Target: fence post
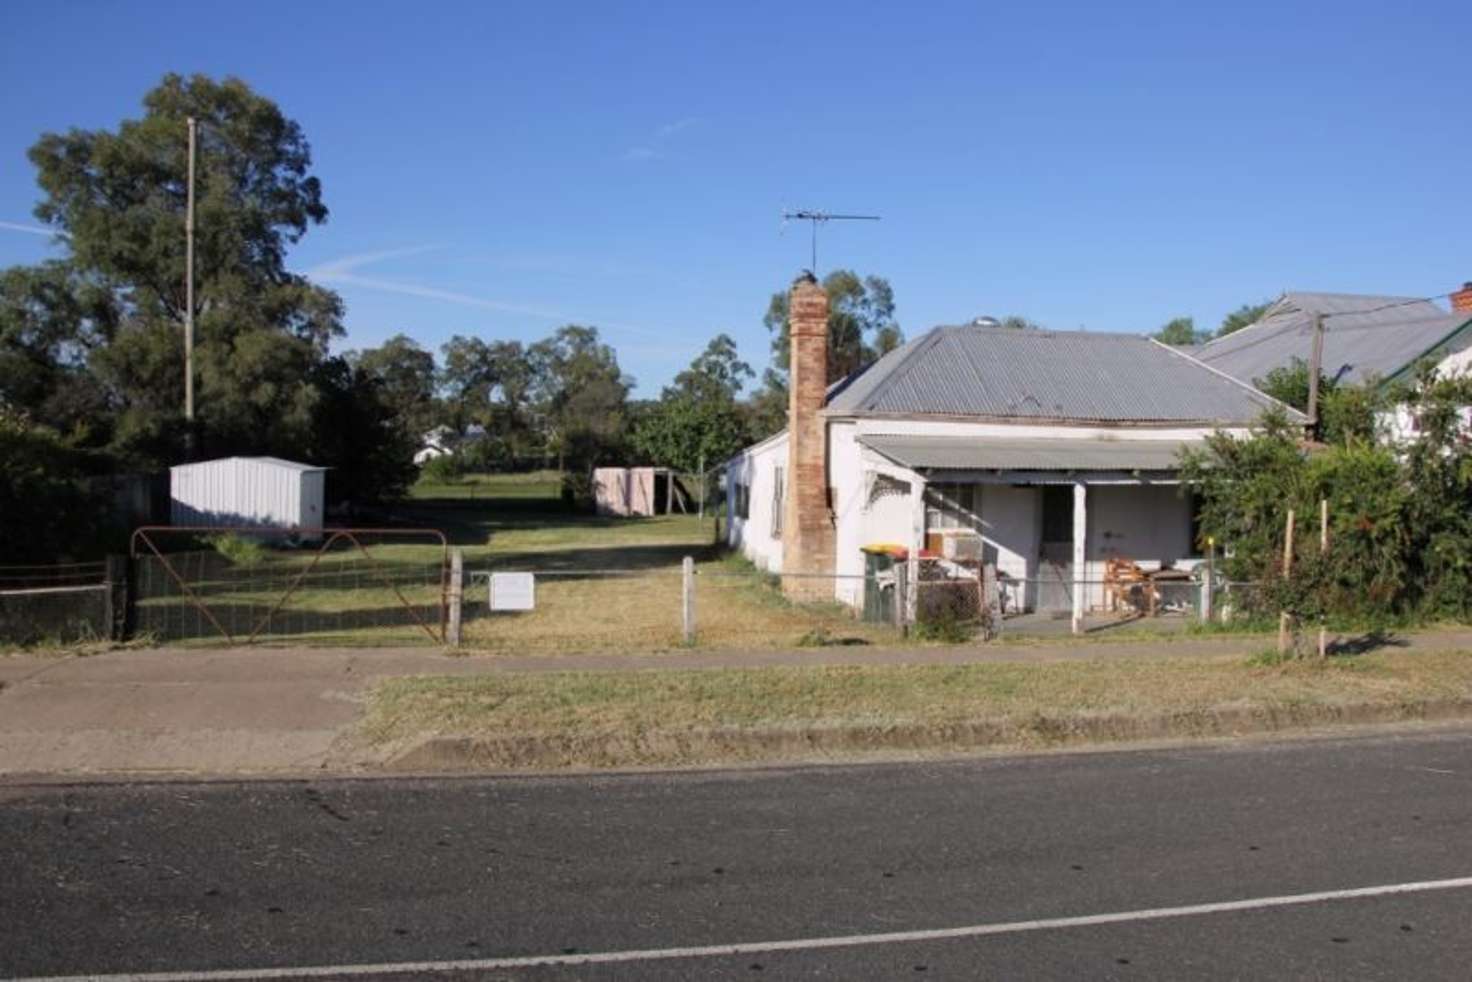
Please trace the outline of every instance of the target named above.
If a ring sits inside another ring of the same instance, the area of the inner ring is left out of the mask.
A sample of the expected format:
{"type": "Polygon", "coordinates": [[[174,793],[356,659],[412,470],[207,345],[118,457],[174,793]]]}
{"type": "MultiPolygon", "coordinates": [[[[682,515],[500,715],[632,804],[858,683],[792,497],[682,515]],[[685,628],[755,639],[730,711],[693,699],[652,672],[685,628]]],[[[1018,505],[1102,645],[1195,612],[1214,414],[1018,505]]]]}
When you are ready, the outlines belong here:
{"type": "Polygon", "coordinates": [[[1212,596],[1213,586],[1212,567],[1210,562],[1202,566],[1202,576],[1198,609],[1199,620],[1203,623],[1210,623],[1212,615],[1212,596]]]}
{"type": "Polygon", "coordinates": [[[693,645],[695,640],[695,601],[694,562],[692,557],[684,556],[682,563],[682,638],[685,645],[693,645]]]}
{"type": "Polygon", "coordinates": [[[999,640],[1003,632],[1004,611],[1002,606],[996,565],[992,563],[984,563],[981,569],[982,587],[982,597],[984,605],[984,614],[987,624],[988,640],[999,640]]]}
{"type": "Polygon", "coordinates": [[[902,636],[906,636],[909,619],[908,615],[909,581],[909,564],[908,560],[893,565],[893,571],[895,579],[894,584],[893,612],[894,624],[902,636]]]}
{"type": "Polygon", "coordinates": [[[105,622],[108,640],[123,640],[125,635],[125,627],[128,605],[128,558],[120,555],[108,555],[106,558],[105,589],[105,622]]]}
{"type": "Polygon", "coordinates": [[[445,642],[452,647],[458,647],[461,642],[462,609],[463,601],[463,554],[461,548],[451,550],[448,604],[448,615],[445,642]]]}
{"type": "MultiPolygon", "coordinates": [[[[1287,511],[1282,571],[1285,584],[1291,583],[1291,572],[1294,550],[1294,530],[1295,516],[1294,509],[1290,508],[1287,511]]],[[[1291,613],[1284,609],[1280,614],[1278,640],[1278,653],[1285,656],[1289,650],[1291,613]]]]}

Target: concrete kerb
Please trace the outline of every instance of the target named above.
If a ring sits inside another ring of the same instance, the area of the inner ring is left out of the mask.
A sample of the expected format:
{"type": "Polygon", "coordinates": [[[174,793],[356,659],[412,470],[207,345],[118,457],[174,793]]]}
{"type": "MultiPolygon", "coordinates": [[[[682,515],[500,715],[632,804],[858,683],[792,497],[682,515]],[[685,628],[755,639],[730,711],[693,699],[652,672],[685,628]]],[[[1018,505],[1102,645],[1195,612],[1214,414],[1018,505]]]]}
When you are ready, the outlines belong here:
{"type": "MultiPolygon", "coordinates": [[[[0,657],[0,774],[100,774],[112,773],[279,774],[553,769],[566,759],[605,759],[615,768],[641,759],[731,762],[856,758],[875,753],[895,754],[1073,746],[1134,740],[1230,737],[1329,726],[1472,718],[1472,705],[1458,700],[1404,704],[1308,706],[1271,713],[1235,711],[1144,719],[1039,716],[1023,720],[977,720],[950,727],[786,727],[757,732],[729,729],[635,738],[609,735],[603,748],[536,739],[485,741],[446,736],[397,747],[369,746],[357,737],[368,688],[384,678],[426,675],[456,676],[508,672],[621,671],[806,665],[927,664],[1250,655],[1266,646],[1263,638],[1242,638],[1013,646],[719,650],[687,649],[665,653],[471,657],[428,648],[401,650],[365,649],[130,649],[79,657],[0,657]]],[[[1406,635],[1396,645],[1421,650],[1472,648],[1467,631],[1406,635]]]]}
{"type": "Polygon", "coordinates": [[[382,766],[388,772],[421,774],[553,772],[563,770],[598,770],[602,758],[610,769],[626,769],[640,761],[679,760],[694,767],[728,764],[766,764],[856,761],[876,757],[975,753],[991,751],[1031,752],[1140,744],[1167,744],[1306,733],[1327,728],[1339,729],[1409,723],[1445,723],[1472,720],[1472,698],[1395,704],[1340,704],[1267,709],[1228,708],[1141,717],[1078,714],[1065,716],[1043,714],[1017,719],[984,719],[938,725],[788,727],[765,729],[724,728],[634,735],[606,734],[589,740],[554,736],[495,738],[439,736],[425,738],[395,752],[382,766]],[[568,758],[595,763],[570,768],[568,758]]]}

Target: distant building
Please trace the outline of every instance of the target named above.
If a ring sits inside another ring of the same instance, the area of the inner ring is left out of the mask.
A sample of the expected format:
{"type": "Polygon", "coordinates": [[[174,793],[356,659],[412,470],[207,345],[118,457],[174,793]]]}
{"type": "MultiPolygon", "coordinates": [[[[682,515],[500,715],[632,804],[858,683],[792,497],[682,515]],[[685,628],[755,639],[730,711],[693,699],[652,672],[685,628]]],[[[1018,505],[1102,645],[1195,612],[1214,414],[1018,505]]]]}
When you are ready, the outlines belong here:
{"type": "Polygon", "coordinates": [[[1452,295],[1451,311],[1425,299],[1392,296],[1299,292],[1283,293],[1254,324],[1189,351],[1192,355],[1209,366],[1241,380],[1255,384],[1277,368],[1287,368],[1297,359],[1307,363],[1311,356],[1314,316],[1324,317],[1322,373],[1335,381],[1356,384],[1408,380],[1418,365],[1427,359],[1446,366],[1464,366],[1472,348],[1472,286],[1471,282],[1452,295]]]}

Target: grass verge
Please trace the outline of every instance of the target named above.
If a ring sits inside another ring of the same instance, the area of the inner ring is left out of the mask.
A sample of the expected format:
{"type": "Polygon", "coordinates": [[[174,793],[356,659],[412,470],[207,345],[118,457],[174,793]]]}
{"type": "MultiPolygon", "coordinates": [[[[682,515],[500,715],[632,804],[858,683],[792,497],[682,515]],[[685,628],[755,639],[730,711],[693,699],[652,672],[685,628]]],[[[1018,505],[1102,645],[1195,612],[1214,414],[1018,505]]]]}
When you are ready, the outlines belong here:
{"type": "Polygon", "coordinates": [[[896,752],[965,750],[980,747],[1035,749],[1088,742],[1232,734],[1343,722],[1376,722],[1420,718],[1456,707],[1472,710],[1472,652],[1391,652],[1265,666],[1234,656],[1165,660],[1119,660],[1034,664],[912,665],[556,673],[404,678],[382,682],[372,693],[363,736],[408,769],[615,768],[834,758],[896,752]]]}

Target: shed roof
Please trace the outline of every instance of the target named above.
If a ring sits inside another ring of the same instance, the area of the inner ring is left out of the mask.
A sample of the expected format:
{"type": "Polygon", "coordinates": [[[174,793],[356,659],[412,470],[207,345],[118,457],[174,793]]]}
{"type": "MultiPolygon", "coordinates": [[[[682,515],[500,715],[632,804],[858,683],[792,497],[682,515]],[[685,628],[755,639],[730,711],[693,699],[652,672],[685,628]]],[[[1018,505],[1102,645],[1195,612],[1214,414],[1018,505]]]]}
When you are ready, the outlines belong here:
{"type": "Polygon", "coordinates": [[[1274,302],[1256,323],[1194,350],[1195,358],[1243,381],[1256,382],[1274,369],[1290,365],[1295,358],[1308,362],[1311,352],[1314,315],[1325,314],[1323,359],[1324,373],[1331,378],[1356,383],[1395,376],[1428,354],[1457,352],[1472,343],[1472,315],[1447,312],[1435,304],[1421,298],[1330,293],[1287,292],[1274,302]]]}
{"type": "MultiPolygon", "coordinates": [[[[897,349],[829,390],[828,411],[841,415],[936,415],[1088,422],[1192,423],[1212,425],[1251,424],[1268,408],[1286,408],[1246,384],[1169,347],[1139,335],[1075,331],[1055,331],[966,325],[938,327],[897,349]]],[[[1304,417],[1287,409],[1293,419],[1304,417]]]]}
{"type": "Polygon", "coordinates": [[[1075,471],[1172,471],[1178,469],[1180,452],[1187,449],[1198,449],[1205,445],[1199,441],[1070,439],[1011,439],[986,440],[974,437],[897,435],[872,434],[858,437],[859,443],[909,468],[919,470],[1075,471]]]}
{"type": "Polygon", "coordinates": [[[233,456],[203,461],[192,462],[173,466],[170,470],[218,465],[226,462],[239,460],[255,462],[302,472],[316,472],[330,469],[326,467],[291,461],[271,456],[233,456]]]}

